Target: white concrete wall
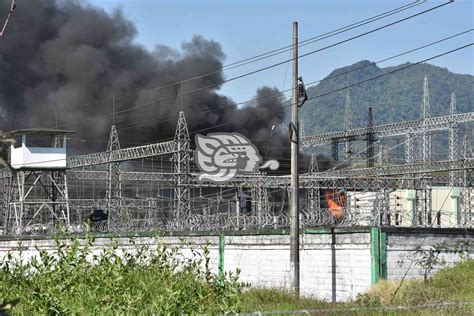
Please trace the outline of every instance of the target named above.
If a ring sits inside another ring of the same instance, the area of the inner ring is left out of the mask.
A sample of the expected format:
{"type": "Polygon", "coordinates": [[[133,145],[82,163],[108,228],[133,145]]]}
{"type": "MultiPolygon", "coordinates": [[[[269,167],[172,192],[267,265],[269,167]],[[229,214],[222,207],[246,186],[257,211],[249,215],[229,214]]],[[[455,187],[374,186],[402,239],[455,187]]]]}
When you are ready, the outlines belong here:
{"type": "MultiPolygon", "coordinates": [[[[300,263],[300,286],[302,295],[315,297],[319,299],[343,301],[355,298],[357,294],[366,290],[371,283],[370,233],[354,233],[352,234],[336,234],[334,247],[331,234],[305,234],[301,240],[300,263]],[[335,268],[331,268],[334,260],[335,268]]],[[[289,236],[225,236],[225,271],[241,270],[241,280],[250,284],[255,287],[268,287],[289,290],[291,277],[290,264],[289,236]]]]}
{"type": "MultiPolygon", "coordinates": [[[[218,237],[214,236],[194,236],[190,238],[185,238],[186,243],[183,243],[179,237],[166,236],[158,238],[146,237],[134,237],[133,240],[136,244],[130,243],[131,238],[113,238],[113,241],[109,238],[97,238],[94,243],[92,249],[93,254],[99,255],[105,247],[109,247],[112,242],[117,242],[118,247],[117,252],[119,254],[124,251],[132,252],[137,249],[140,244],[150,245],[154,247],[160,244],[164,244],[168,247],[182,246],[182,253],[184,259],[192,258],[192,249],[202,254],[202,247],[209,242],[211,244],[208,246],[210,262],[209,265],[213,273],[218,273],[219,252],[218,247],[218,237]]],[[[8,252],[11,252],[14,258],[18,259],[20,256],[20,244],[22,249],[21,259],[25,261],[29,260],[33,257],[38,255],[37,247],[42,250],[46,250],[50,253],[54,253],[56,249],[54,240],[50,239],[33,239],[20,241],[12,240],[0,240],[0,262],[6,256],[8,252]]]]}
{"type": "MultiPolygon", "coordinates": [[[[416,264],[416,260],[421,258],[421,254],[415,255],[415,248],[420,245],[423,250],[428,250],[434,245],[444,242],[448,245],[451,251],[441,253],[439,258],[443,258],[446,262],[445,267],[453,266],[461,260],[458,254],[453,252],[454,245],[461,241],[468,241],[470,244],[467,255],[472,258],[474,256],[473,237],[468,237],[464,234],[443,234],[411,233],[401,234],[387,233],[387,279],[402,279],[406,275],[407,278],[418,278],[422,277],[423,273],[422,269],[416,264]]],[[[438,266],[437,265],[432,274],[444,266],[438,266]]]]}
{"type": "MultiPolygon", "coordinates": [[[[306,234],[302,235],[300,247],[301,278],[300,283],[302,294],[329,301],[333,300],[342,301],[353,299],[360,293],[365,292],[371,285],[371,245],[369,232],[341,233],[332,234],[306,234]]],[[[248,283],[253,287],[267,287],[281,289],[289,289],[291,277],[290,264],[289,235],[251,235],[225,236],[224,259],[224,268],[226,272],[234,272],[240,268],[240,281],[248,283]]],[[[472,238],[466,236],[465,231],[458,230],[451,233],[404,231],[398,231],[387,232],[387,275],[389,279],[401,279],[409,268],[408,277],[420,277],[418,265],[404,258],[413,254],[416,246],[422,244],[426,248],[443,241],[452,246],[467,237],[471,244],[469,251],[470,255],[474,256],[472,238]]],[[[191,258],[191,248],[198,249],[208,243],[211,271],[217,274],[219,270],[219,236],[188,236],[184,239],[191,245],[185,245],[182,252],[184,258],[191,258]]],[[[27,260],[38,253],[34,246],[51,252],[55,250],[54,241],[50,239],[32,239],[22,241],[23,259],[27,260]]],[[[180,237],[161,237],[157,239],[149,237],[134,237],[134,243],[154,245],[162,243],[170,247],[182,245],[180,237]]],[[[0,240],[0,261],[9,251],[18,258],[20,242],[15,240],[0,240]]],[[[130,243],[130,239],[125,237],[117,237],[112,240],[117,241],[119,249],[133,250],[136,246],[130,243]]],[[[94,244],[94,252],[98,253],[111,242],[111,238],[97,238],[94,244]]],[[[460,260],[457,254],[448,253],[443,255],[450,266],[460,260]]]]}
{"type": "Polygon", "coordinates": [[[304,235],[302,243],[301,260],[301,286],[303,294],[329,301],[331,300],[344,301],[352,299],[369,288],[371,284],[370,233],[353,233],[351,234],[336,234],[334,237],[335,244],[333,244],[332,235],[326,234],[308,235],[304,235]],[[333,268],[333,261],[335,264],[333,268]]]}

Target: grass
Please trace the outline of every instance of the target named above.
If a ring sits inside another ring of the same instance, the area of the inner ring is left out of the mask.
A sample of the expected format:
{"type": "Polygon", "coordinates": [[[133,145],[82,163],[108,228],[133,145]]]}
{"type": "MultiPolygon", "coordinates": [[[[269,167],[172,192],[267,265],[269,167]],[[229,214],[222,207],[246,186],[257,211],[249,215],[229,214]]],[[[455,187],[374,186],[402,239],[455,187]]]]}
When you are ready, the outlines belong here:
{"type": "Polygon", "coordinates": [[[291,293],[285,291],[259,288],[254,288],[243,292],[240,296],[240,300],[239,308],[241,312],[264,311],[287,311],[307,309],[316,309],[340,306],[340,304],[334,304],[317,300],[311,298],[297,297],[291,293]]]}
{"type": "MultiPolygon", "coordinates": [[[[241,294],[240,310],[244,312],[259,311],[286,311],[326,309],[363,308],[395,306],[410,306],[452,301],[467,302],[474,302],[474,282],[472,278],[474,271],[474,260],[470,259],[463,262],[452,268],[442,269],[426,281],[418,279],[414,280],[405,280],[395,296],[401,281],[381,281],[352,302],[342,303],[328,303],[309,298],[298,298],[290,293],[267,289],[252,289],[241,294]]],[[[443,315],[447,314],[456,315],[474,315],[474,305],[461,306],[463,307],[435,308],[404,311],[403,315],[443,315]]],[[[374,311],[361,310],[358,314],[378,314],[374,311]]],[[[390,312],[384,311],[383,314],[397,314],[397,312],[390,312]]],[[[335,313],[344,314],[345,312],[335,313]]]]}
{"type": "Polygon", "coordinates": [[[432,277],[424,281],[420,279],[410,280],[405,280],[395,296],[395,292],[399,286],[400,281],[382,281],[375,285],[366,294],[359,296],[359,302],[368,305],[387,305],[391,304],[402,305],[417,305],[445,301],[474,301],[474,282],[472,278],[474,271],[474,260],[466,260],[452,268],[446,268],[439,271],[432,277]]]}

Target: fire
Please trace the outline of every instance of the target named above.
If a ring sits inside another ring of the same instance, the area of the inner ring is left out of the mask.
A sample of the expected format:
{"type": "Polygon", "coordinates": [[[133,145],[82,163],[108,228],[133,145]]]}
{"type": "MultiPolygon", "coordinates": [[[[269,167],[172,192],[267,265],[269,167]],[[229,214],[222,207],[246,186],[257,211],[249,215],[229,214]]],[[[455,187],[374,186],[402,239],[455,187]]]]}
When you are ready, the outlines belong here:
{"type": "Polygon", "coordinates": [[[346,202],[346,197],[345,193],[337,189],[333,192],[328,191],[325,193],[325,197],[327,202],[329,213],[331,215],[338,220],[342,219],[344,216],[344,206],[346,202]]]}

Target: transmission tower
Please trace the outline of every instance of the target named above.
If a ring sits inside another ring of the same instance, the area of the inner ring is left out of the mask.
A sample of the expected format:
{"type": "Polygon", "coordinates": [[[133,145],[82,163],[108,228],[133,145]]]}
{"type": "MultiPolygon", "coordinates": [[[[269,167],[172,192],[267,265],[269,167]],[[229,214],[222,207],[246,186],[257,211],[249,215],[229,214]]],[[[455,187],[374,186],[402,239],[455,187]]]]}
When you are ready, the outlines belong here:
{"type": "MultiPolygon", "coordinates": [[[[416,213],[414,217],[417,221],[416,225],[420,225],[427,226],[431,225],[432,216],[431,211],[432,211],[431,204],[431,182],[428,174],[421,174],[420,179],[420,189],[416,191],[416,213]]],[[[428,79],[425,75],[424,79],[423,90],[423,96],[421,110],[421,118],[423,122],[422,129],[421,152],[421,162],[425,164],[431,162],[431,132],[427,130],[426,121],[431,115],[429,92],[428,79]]]]}
{"type": "MultiPolygon", "coordinates": [[[[106,195],[107,203],[108,219],[108,223],[109,227],[112,220],[116,220],[120,214],[120,210],[122,194],[122,186],[120,172],[120,162],[112,162],[107,164],[107,180],[106,195]]],[[[107,149],[107,153],[111,156],[112,151],[119,150],[120,146],[117,130],[115,125],[112,125],[109,137],[107,149]]]]}
{"type": "MultiPolygon", "coordinates": [[[[458,125],[453,119],[449,130],[449,160],[455,160],[459,159],[459,150],[458,146],[459,138],[459,130],[458,125]]],[[[450,116],[453,118],[456,113],[457,115],[456,102],[456,96],[454,92],[452,92],[451,97],[450,112],[450,116]]],[[[449,181],[450,186],[454,186],[459,185],[459,172],[451,171],[450,174],[450,183],[449,181]]]]}
{"type": "MultiPolygon", "coordinates": [[[[351,103],[350,94],[348,90],[346,94],[345,116],[344,125],[345,131],[351,130],[352,128],[352,124],[353,116],[351,103]]],[[[346,139],[345,144],[344,160],[348,160],[351,158],[353,151],[352,145],[352,141],[350,139],[346,139]]]]}
{"type": "MultiPolygon", "coordinates": [[[[473,201],[474,197],[473,195],[474,177],[474,170],[472,169],[464,168],[463,173],[463,182],[462,197],[461,210],[460,223],[462,227],[473,227],[473,216],[472,216],[474,205],[473,201]]],[[[465,135],[463,145],[463,157],[466,162],[468,158],[472,158],[472,150],[469,138],[467,135],[465,135]]]]}
{"type": "Polygon", "coordinates": [[[178,147],[177,153],[173,154],[174,167],[174,171],[176,174],[175,197],[176,217],[179,218],[189,212],[191,207],[190,200],[190,188],[189,184],[190,168],[190,138],[185,116],[183,111],[180,111],[175,134],[175,141],[178,147]]]}
{"type": "Polygon", "coordinates": [[[424,79],[423,92],[423,97],[421,109],[421,119],[423,120],[422,135],[421,157],[421,161],[425,163],[431,161],[431,132],[428,131],[426,125],[426,120],[431,117],[430,99],[429,94],[429,90],[428,79],[425,75],[424,79]]]}
{"type": "Polygon", "coordinates": [[[368,112],[367,132],[366,139],[367,144],[366,145],[367,148],[366,151],[367,167],[373,167],[374,165],[374,156],[375,148],[374,150],[375,142],[375,138],[373,130],[373,118],[372,107],[369,107],[368,112]]]}

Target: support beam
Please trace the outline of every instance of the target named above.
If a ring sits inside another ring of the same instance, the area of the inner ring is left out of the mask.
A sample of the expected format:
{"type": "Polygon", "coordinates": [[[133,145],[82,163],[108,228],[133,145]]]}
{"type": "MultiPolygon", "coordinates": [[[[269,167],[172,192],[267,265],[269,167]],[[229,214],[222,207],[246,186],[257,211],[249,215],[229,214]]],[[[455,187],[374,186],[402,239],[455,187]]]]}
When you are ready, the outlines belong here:
{"type": "Polygon", "coordinates": [[[118,162],[145,158],[176,153],[178,150],[178,146],[177,142],[173,140],[174,141],[169,141],[141,146],[125,148],[109,152],[100,152],[67,158],[67,168],[77,168],[96,165],[105,164],[113,162],[118,162]]]}
{"type": "MultiPolygon", "coordinates": [[[[424,120],[418,120],[395,123],[373,126],[372,130],[376,139],[395,136],[404,136],[407,134],[421,134],[424,127],[426,131],[431,131],[445,130],[449,129],[452,123],[460,124],[474,121],[474,112],[436,117],[431,117],[424,120]]],[[[303,137],[301,143],[302,148],[306,149],[316,145],[331,144],[334,139],[338,139],[340,141],[345,138],[358,139],[364,139],[369,131],[370,131],[368,127],[363,128],[359,128],[346,131],[341,131],[303,137]]]]}

